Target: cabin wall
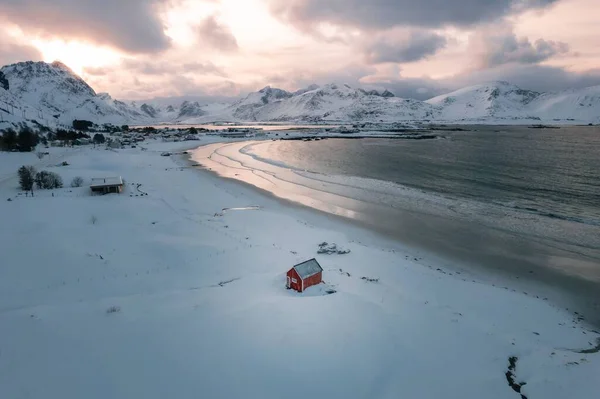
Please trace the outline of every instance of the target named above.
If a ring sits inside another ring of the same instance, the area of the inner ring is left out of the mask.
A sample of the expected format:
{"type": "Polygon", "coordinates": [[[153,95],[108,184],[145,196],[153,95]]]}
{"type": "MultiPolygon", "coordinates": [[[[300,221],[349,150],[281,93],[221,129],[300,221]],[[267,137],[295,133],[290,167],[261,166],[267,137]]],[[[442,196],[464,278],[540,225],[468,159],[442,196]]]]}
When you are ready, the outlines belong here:
{"type": "Polygon", "coordinates": [[[304,289],[306,289],[311,286],[320,284],[322,281],[322,272],[320,272],[316,274],[312,276],[311,276],[304,280],[304,289]]]}
{"type": "Polygon", "coordinates": [[[123,189],[123,185],[116,185],[112,186],[104,186],[91,188],[92,193],[93,192],[106,194],[115,193],[122,193],[123,189]]]}
{"type": "Polygon", "coordinates": [[[287,277],[290,277],[291,282],[290,284],[290,288],[295,290],[299,292],[302,292],[302,287],[300,278],[294,269],[292,269],[287,273],[287,277]],[[295,280],[296,282],[293,281],[295,280]]]}

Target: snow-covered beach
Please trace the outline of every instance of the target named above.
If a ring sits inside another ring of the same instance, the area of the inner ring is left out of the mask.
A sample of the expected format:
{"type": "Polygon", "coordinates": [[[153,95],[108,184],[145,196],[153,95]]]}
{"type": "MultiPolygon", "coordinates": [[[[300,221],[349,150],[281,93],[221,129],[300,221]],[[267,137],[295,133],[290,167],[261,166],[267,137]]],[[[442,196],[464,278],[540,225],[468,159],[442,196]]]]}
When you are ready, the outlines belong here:
{"type": "Polygon", "coordinates": [[[39,161],[34,154],[0,153],[0,250],[3,255],[0,270],[0,398],[126,398],[137,397],[276,398],[280,397],[411,398],[520,398],[518,391],[527,398],[596,398],[600,388],[597,376],[600,371],[599,334],[568,311],[512,287],[486,284],[465,272],[454,271],[432,258],[354,225],[278,201],[248,187],[217,177],[190,164],[183,155],[161,156],[164,151],[181,152],[223,138],[205,138],[199,143],[163,143],[158,141],[123,150],[50,148],[50,155],[39,161]],[[15,170],[24,164],[55,171],[67,182],[80,175],[88,182],[92,177],[123,176],[127,183],[122,195],[90,196],[88,187],[38,191],[33,199],[19,194],[15,170]],[[311,288],[303,295],[285,290],[285,272],[296,263],[315,257],[323,267],[326,285],[311,288]],[[326,241],[352,252],[345,255],[317,255],[318,245],[326,241]],[[67,160],[70,166],[53,166],[67,160]]]}

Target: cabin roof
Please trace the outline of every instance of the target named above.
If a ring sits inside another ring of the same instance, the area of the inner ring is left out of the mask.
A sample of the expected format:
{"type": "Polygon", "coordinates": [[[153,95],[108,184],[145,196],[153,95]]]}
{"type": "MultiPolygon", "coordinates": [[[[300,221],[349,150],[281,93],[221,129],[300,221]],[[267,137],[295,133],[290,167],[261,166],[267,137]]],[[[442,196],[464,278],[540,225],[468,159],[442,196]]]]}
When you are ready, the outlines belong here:
{"type": "Polygon", "coordinates": [[[301,279],[305,279],[323,271],[322,267],[320,265],[317,260],[313,258],[313,259],[304,262],[296,265],[293,268],[299,275],[301,279]]]}
{"type": "Polygon", "coordinates": [[[96,178],[92,178],[91,187],[99,187],[114,186],[118,186],[123,185],[123,182],[122,177],[118,176],[120,177],[114,177],[96,178]]]}

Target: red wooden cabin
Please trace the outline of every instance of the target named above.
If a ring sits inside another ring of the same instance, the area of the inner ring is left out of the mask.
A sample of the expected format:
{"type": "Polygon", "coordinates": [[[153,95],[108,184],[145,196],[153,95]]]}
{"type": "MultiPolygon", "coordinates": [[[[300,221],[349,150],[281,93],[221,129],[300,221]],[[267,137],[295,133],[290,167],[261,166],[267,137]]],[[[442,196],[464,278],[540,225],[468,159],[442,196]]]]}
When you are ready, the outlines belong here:
{"type": "Polygon", "coordinates": [[[322,275],[323,269],[317,261],[316,259],[312,259],[296,265],[287,272],[287,282],[286,287],[289,289],[293,289],[299,292],[302,292],[311,286],[319,284],[322,282],[322,275]]]}

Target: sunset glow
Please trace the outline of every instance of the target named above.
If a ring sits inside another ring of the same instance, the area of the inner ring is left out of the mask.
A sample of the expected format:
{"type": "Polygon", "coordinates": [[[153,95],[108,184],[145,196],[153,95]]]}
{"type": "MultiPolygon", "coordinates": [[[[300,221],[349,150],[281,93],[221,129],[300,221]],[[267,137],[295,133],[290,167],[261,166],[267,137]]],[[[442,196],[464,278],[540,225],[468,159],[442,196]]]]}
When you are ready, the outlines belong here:
{"type": "Polygon", "coordinates": [[[90,80],[96,89],[133,99],[160,96],[213,93],[227,87],[227,93],[242,93],[259,89],[268,84],[292,90],[314,83],[320,84],[336,82],[387,88],[402,96],[415,96],[488,80],[509,80],[535,90],[555,90],[577,85],[600,84],[600,44],[595,33],[600,4],[597,0],[548,0],[511,12],[496,4],[481,2],[470,14],[458,15],[441,7],[426,8],[438,2],[429,0],[419,3],[397,0],[398,8],[389,5],[390,1],[377,0],[361,6],[353,6],[359,0],[348,0],[348,7],[338,9],[334,1],[298,0],[283,1],[273,0],[185,0],[177,1],[155,0],[151,2],[129,2],[123,11],[106,10],[92,2],[79,2],[72,15],[62,13],[44,1],[38,7],[2,6],[8,16],[0,33],[0,60],[5,63],[37,58],[48,62],[59,60],[90,80]],[[173,86],[172,81],[183,76],[189,83],[173,86]]]}
{"type": "Polygon", "coordinates": [[[62,62],[78,74],[82,74],[85,67],[101,67],[118,63],[120,59],[120,55],[115,51],[111,49],[74,41],[65,42],[60,40],[44,41],[39,39],[32,41],[34,46],[40,50],[44,61],[48,62],[52,62],[57,60],[62,62]]]}

